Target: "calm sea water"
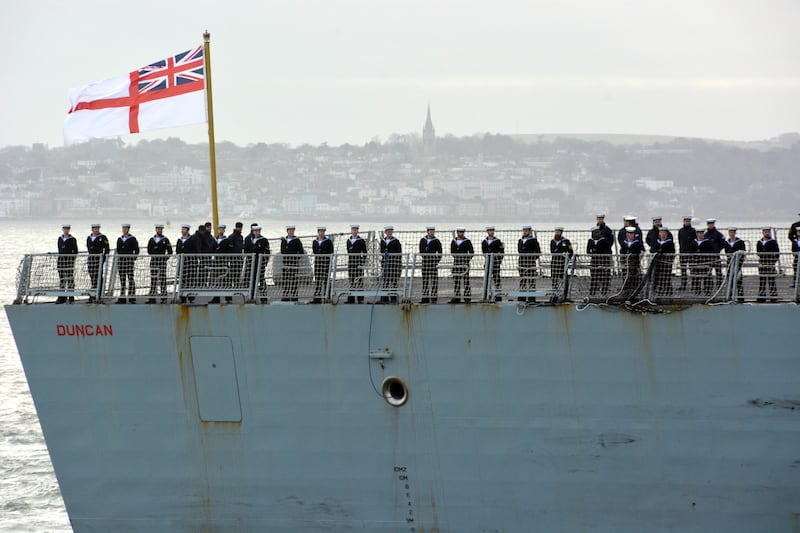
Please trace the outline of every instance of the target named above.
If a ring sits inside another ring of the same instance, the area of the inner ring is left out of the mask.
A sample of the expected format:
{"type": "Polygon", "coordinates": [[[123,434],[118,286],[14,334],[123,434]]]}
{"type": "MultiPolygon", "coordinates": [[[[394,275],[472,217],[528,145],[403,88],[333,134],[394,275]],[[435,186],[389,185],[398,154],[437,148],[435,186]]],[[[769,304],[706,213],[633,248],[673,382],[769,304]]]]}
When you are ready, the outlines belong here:
{"type": "MultiPolygon", "coordinates": [[[[6,316],[4,312],[0,314],[0,431],[0,532],[58,532],[71,531],[68,519],[38,421],[36,413],[6,316]]],[[[41,253],[54,251],[61,223],[70,222],[82,251],[91,221],[59,220],[37,221],[0,221],[5,251],[0,256],[0,302],[7,304],[12,302],[16,293],[15,278],[18,264],[25,253],[41,253]]],[[[313,235],[317,221],[260,220],[268,237],[279,236],[286,222],[296,223],[299,235],[313,235]]],[[[128,220],[132,225],[131,232],[139,238],[141,245],[151,236],[153,220],[128,220]]],[[[401,223],[391,220],[397,229],[418,231],[423,235],[425,223],[401,223]]],[[[100,219],[104,231],[113,242],[118,234],[119,226],[100,219]]],[[[326,222],[329,232],[347,232],[349,221],[326,222]]],[[[173,221],[173,227],[164,231],[174,242],[182,221],[173,221]]],[[[442,230],[454,227],[458,223],[435,221],[442,230]]],[[[362,229],[379,229],[383,223],[363,223],[362,229]]],[[[519,222],[497,223],[499,228],[515,228],[519,222]]],[[[789,226],[786,221],[769,224],[779,227],[789,226]]],[[[464,224],[469,228],[480,228],[480,223],[464,224]]],[[[766,222],[739,225],[756,227],[766,222]]],[[[198,221],[185,221],[196,225],[198,221]]],[[[552,223],[540,226],[549,228],[552,223]]],[[[243,221],[247,227],[251,221],[243,221]]]]}

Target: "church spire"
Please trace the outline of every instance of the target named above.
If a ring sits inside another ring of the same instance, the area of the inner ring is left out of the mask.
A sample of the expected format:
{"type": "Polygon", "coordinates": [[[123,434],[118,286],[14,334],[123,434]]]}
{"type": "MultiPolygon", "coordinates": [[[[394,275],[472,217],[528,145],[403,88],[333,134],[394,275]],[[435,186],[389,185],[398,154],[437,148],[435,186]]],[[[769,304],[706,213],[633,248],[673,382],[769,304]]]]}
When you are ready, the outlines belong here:
{"type": "Polygon", "coordinates": [[[432,122],[430,109],[430,105],[428,103],[427,110],[427,114],[422,136],[423,144],[423,149],[424,155],[429,156],[434,155],[435,147],[435,129],[432,122]]]}

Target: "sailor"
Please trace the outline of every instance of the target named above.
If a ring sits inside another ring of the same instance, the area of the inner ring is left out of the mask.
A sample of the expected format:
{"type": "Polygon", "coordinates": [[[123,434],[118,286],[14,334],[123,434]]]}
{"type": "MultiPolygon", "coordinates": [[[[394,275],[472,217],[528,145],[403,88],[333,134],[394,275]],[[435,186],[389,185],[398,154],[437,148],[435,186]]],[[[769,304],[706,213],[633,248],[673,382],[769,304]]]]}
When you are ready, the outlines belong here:
{"type": "Polygon", "coordinates": [[[792,240],[793,264],[793,268],[794,276],[791,285],[792,288],[795,288],[798,281],[798,266],[800,255],[800,226],[799,224],[795,231],[795,236],[792,240]]]}
{"type": "Polygon", "coordinates": [[[688,279],[689,267],[692,259],[690,255],[693,253],[693,245],[696,235],[696,231],[692,224],[692,215],[685,215],[683,218],[683,224],[678,233],[678,240],[680,255],[679,261],[680,265],[681,277],[680,291],[685,291],[688,284],[688,279]]]}
{"type": "MultiPolygon", "coordinates": [[[[500,272],[504,251],[504,246],[501,240],[495,236],[495,226],[486,226],[487,237],[482,242],[481,248],[484,255],[487,267],[491,263],[491,278],[494,286],[495,292],[499,292],[501,288],[501,281],[500,272]]],[[[494,302],[499,302],[503,299],[498,293],[494,298],[494,302]]]]}
{"type": "MultiPolygon", "coordinates": [[[[87,238],[86,244],[89,256],[87,260],[87,269],[89,274],[92,292],[96,291],[99,298],[102,294],[102,287],[98,287],[99,273],[102,265],[110,252],[110,246],[107,237],[99,231],[101,227],[99,223],[93,223],[91,226],[91,232],[87,238]]],[[[92,302],[95,300],[95,296],[90,294],[89,301],[92,302]]]]}
{"type": "Polygon", "coordinates": [[[299,256],[306,254],[299,238],[295,237],[296,226],[292,225],[286,225],[286,236],[281,238],[281,258],[282,262],[281,275],[281,283],[283,290],[281,301],[287,301],[298,302],[298,292],[300,260],[299,256]]]}
{"type": "Polygon", "coordinates": [[[312,304],[321,304],[323,298],[327,296],[331,260],[331,256],[334,252],[333,240],[326,236],[326,227],[322,226],[317,226],[317,237],[312,243],[312,251],[314,255],[314,270],[315,289],[312,304]]]}
{"type": "Polygon", "coordinates": [[[456,228],[456,235],[451,244],[451,254],[453,258],[453,265],[451,274],[453,278],[454,296],[449,303],[460,303],[462,286],[463,284],[463,294],[465,303],[471,303],[471,292],[469,270],[470,272],[470,262],[474,254],[473,246],[470,240],[465,235],[465,227],[460,226],[456,228]]]}
{"type": "MultiPolygon", "coordinates": [[[[367,251],[366,241],[359,235],[360,224],[350,224],[351,234],[346,243],[346,248],[348,256],[348,272],[349,286],[352,291],[363,291],[364,287],[364,268],[366,263],[367,251]]],[[[356,298],[352,295],[347,297],[347,303],[352,304],[356,302],[356,298]]],[[[364,296],[360,294],[357,298],[359,304],[364,303],[364,296]]]]}
{"type": "Polygon", "coordinates": [[[438,265],[441,260],[443,249],[440,241],[435,235],[435,226],[430,225],[426,227],[426,235],[422,237],[419,243],[419,253],[422,254],[422,294],[421,303],[437,303],[438,299],[438,265]]]}
{"type": "MultiPolygon", "coordinates": [[[[217,231],[214,241],[214,249],[215,255],[213,259],[213,275],[214,279],[209,280],[215,288],[230,289],[236,287],[236,279],[241,269],[241,265],[236,264],[235,259],[237,259],[230,256],[235,253],[233,241],[226,234],[226,224],[218,224],[217,231]]],[[[217,295],[209,303],[219,303],[221,299],[217,295]]],[[[232,302],[232,296],[225,296],[226,302],[232,302]]]]}
{"type": "MultiPolygon", "coordinates": [[[[536,287],[537,263],[541,254],[541,249],[538,240],[533,234],[531,225],[522,225],[522,235],[518,241],[518,250],[519,258],[518,269],[520,278],[519,287],[520,291],[535,291],[536,287]]],[[[518,297],[519,302],[536,302],[536,297],[518,297]]]]}
{"type": "Polygon", "coordinates": [[[642,233],[637,222],[636,221],[636,217],[632,215],[626,215],[623,220],[624,226],[619,231],[617,237],[618,242],[620,246],[620,251],[623,244],[627,239],[627,231],[626,231],[628,227],[633,227],[636,239],[641,242],[642,238],[642,233]]]}
{"type": "MultiPolygon", "coordinates": [[[[382,261],[382,286],[384,289],[397,290],[401,270],[402,258],[402,246],[399,240],[393,236],[394,227],[390,225],[384,226],[384,237],[380,242],[380,251],[383,256],[382,261]]],[[[395,294],[390,297],[384,296],[380,299],[382,303],[397,302],[399,297],[395,294]]]]}
{"type": "MultiPolygon", "coordinates": [[[[181,254],[194,254],[198,253],[199,242],[190,235],[191,224],[181,224],[181,233],[176,242],[175,251],[176,255],[181,254]]],[[[197,259],[193,257],[182,259],[181,274],[181,288],[191,288],[193,280],[197,280],[197,259]]],[[[187,297],[181,295],[180,302],[187,302],[187,297]]],[[[189,301],[194,301],[194,297],[189,297],[189,301]]]]}
{"type": "MultiPolygon", "coordinates": [[[[716,219],[710,218],[706,220],[707,226],[705,237],[712,242],[714,249],[714,253],[718,254],[725,248],[724,241],[724,235],[715,227],[716,219]]],[[[722,264],[721,257],[716,257],[709,261],[714,272],[717,286],[722,285],[722,264]]]]}
{"type": "Polygon", "coordinates": [[[258,223],[255,222],[250,224],[250,230],[248,234],[245,238],[246,239],[253,236],[253,228],[257,226],[261,227],[260,226],[258,223]]]}
{"type": "Polygon", "coordinates": [[[692,270],[691,274],[692,282],[692,291],[694,295],[707,295],[711,294],[713,287],[713,283],[711,275],[711,270],[718,256],[714,243],[705,236],[705,230],[702,228],[697,228],[695,234],[692,251],[694,256],[692,259],[692,270]],[[717,257],[713,257],[716,253],[717,257]]]}
{"type": "MultiPolygon", "coordinates": [[[[656,241],[658,241],[660,237],[660,228],[663,227],[661,215],[657,215],[652,217],[652,228],[648,232],[645,241],[649,248],[650,253],[656,253],[655,249],[656,247],[656,241]]],[[[671,241],[673,238],[672,233],[668,231],[668,237],[671,241]]]]}
{"type": "Polygon", "coordinates": [[[606,225],[605,221],[606,213],[600,213],[596,215],[596,225],[600,231],[600,235],[605,238],[612,248],[614,245],[614,232],[610,227],[606,225]]]}
{"type": "Polygon", "coordinates": [[[767,287],[769,284],[770,302],[777,302],[777,293],[776,280],[777,272],[775,267],[779,259],[779,246],[777,242],[771,235],[771,228],[765,226],[762,230],[762,239],[757,242],[757,250],[759,257],[759,289],[758,302],[765,302],[767,294],[767,287]]]}
{"type": "Polygon", "coordinates": [[[209,252],[213,252],[217,245],[214,230],[211,226],[211,222],[206,222],[204,225],[206,229],[205,235],[206,243],[206,248],[209,252]]]}
{"type": "MultiPolygon", "coordinates": [[[[789,229],[788,234],[789,240],[792,241],[795,239],[798,227],[799,229],[800,227],[800,220],[797,221],[793,223],[792,223],[789,229]]],[[[800,213],[797,214],[800,215],[800,213]]]]}
{"type": "MultiPolygon", "coordinates": [[[[57,247],[59,256],[57,260],[57,270],[59,278],[59,287],[62,292],[74,291],[75,287],[74,274],[76,257],[78,253],[78,249],[77,240],[70,234],[71,224],[62,224],[62,232],[57,241],[57,247]]],[[[59,296],[56,301],[55,304],[74,303],[74,296],[59,296]]]]}
{"type": "Polygon", "coordinates": [[[130,227],[130,223],[124,223],[121,227],[122,234],[117,240],[115,253],[118,258],[118,270],[120,282],[120,296],[116,304],[135,303],[135,290],[134,265],[136,258],[140,251],[136,237],[129,233],[130,227]],[[125,297],[126,291],[127,285],[127,301],[125,297]]]}
{"type": "Polygon", "coordinates": [[[651,252],[656,254],[655,260],[655,290],[657,295],[672,295],[672,269],[676,250],[674,241],[668,228],[663,226],[659,226],[658,237],[651,248],[651,252]]]}
{"type": "Polygon", "coordinates": [[[592,296],[598,293],[604,295],[608,294],[611,268],[611,261],[613,234],[610,242],[602,233],[602,229],[598,226],[594,226],[591,230],[591,238],[587,241],[586,253],[591,256],[590,265],[590,278],[591,276],[589,296],[592,296]]]}
{"type": "Polygon", "coordinates": [[[257,294],[252,295],[253,299],[258,298],[260,303],[268,303],[268,299],[266,291],[266,283],[265,272],[270,257],[270,247],[268,239],[261,235],[261,226],[256,224],[250,228],[250,234],[244,241],[244,254],[247,254],[245,265],[246,267],[245,272],[251,272],[251,261],[256,260],[258,268],[257,294]],[[250,257],[251,253],[253,257],[250,257]]]}
{"type": "Polygon", "coordinates": [[[156,303],[155,297],[158,287],[160,288],[161,303],[165,303],[166,299],[167,289],[166,274],[168,258],[165,256],[173,254],[172,246],[168,238],[163,235],[164,224],[155,224],[155,235],[149,239],[147,248],[148,252],[150,263],[150,279],[151,279],[148,304],[156,303]]]}
{"type": "Polygon", "coordinates": [[[556,289],[563,283],[566,267],[567,260],[572,258],[574,252],[571,243],[567,238],[563,237],[563,227],[554,227],[554,236],[550,243],[551,259],[551,285],[552,289],[556,289]]]}
{"type": "Polygon", "coordinates": [[[233,232],[229,236],[229,238],[233,244],[233,252],[239,254],[243,253],[244,245],[244,238],[242,233],[243,229],[243,222],[236,222],[234,228],[233,232]]]}
{"type": "Polygon", "coordinates": [[[622,292],[623,296],[627,298],[633,294],[640,284],[640,257],[644,250],[644,246],[639,238],[636,226],[631,224],[625,227],[626,240],[621,244],[620,253],[621,255],[620,260],[623,268],[624,282],[622,292]]]}
{"type": "MultiPolygon", "coordinates": [[[[724,247],[727,258],[727,268],[730,273],[730,264],[736,252],[746,252],[746,247],[745,242],[736,235],[737,229],[736,227],[728,227],[728,237],[724,241],[724,247]]],[[[737,298],[739,302],[744,301],[743,294],[743,278],[741,268],[739,268],[736,276],[737,298]]]]}

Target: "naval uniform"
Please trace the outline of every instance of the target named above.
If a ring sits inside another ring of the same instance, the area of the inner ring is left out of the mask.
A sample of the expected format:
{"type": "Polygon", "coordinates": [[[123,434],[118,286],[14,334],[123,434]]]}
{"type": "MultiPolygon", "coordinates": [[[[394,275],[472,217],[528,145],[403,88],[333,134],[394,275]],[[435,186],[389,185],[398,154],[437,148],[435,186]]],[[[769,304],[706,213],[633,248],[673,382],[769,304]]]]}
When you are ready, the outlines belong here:
{"type": "Polygon", "coordinates": [[[696,231],[691,224],[687,225],[683,225],[678,231],[678,240],[680,256],[679,258],[681,283],[680,290],[685,291],[688,285],[689,269],[692,262],[693,245],[696,235],[696,231]]]}
{"type": "MultiPolygon", "coordinates": [[[[183,257],[181,263],[181,280],[180,284],[182,289],[192,288],[197,279],[197,261],[195,257],[190,259],[183,257]]],[[[183,254],[194,254],[199,253],[198,246],[198,242],[188,231],[186,236],[180,235],[176,241],[175,251],[176,255],[183,254]]],[[[181,302],[186,302],[188,297],[182,296],[180,298],[181,302]]],[[[193,297],[188,298],[193,301],[193,297]]]]}
{"type": "MultiPolygon", "coordinates": [[[[78,253],[78,249],[77,240],[70,234],[65,236],[62,234],[57,241],[58,252],[59,256],[57,260],[57,270],[59,277],[59,286],[62,291],[74,291],[75,287],[74,274],[76,257],[78,253]]],[[[57,298],[56,303],[62,304],[67,301],[74,302],[74,296],[65,297],[61,296],[57,298]]]]}
{"type": "Polygon", "coordinates": [[[626,297],[631,296],[639,286],[641,270],[640,261],[640,257],[644,250],[642,242],[637,238],[631,241],[625,240],[622,244],[620,250],[624,279],[622,294],[626,297]]]}
{"type": "Polygon", "coordinates": [[[563,237],[558,240],[552,239],[550,244],[551,254],[551,287],[556,290],[564,280],[567,258],[571,258],[574,254],[571,242],[563,237]]]}
{"type": "MultiPolygon", "coordinates": [[[[102,287],[98,287],[99,274],[101,267],[110,251],[110,246],[107,237],[101,233],[96,234],[98,235],[90,234],[87,238],[87,251],[89,255],[87,262],[87,269],[89,274],[91,285],[91,289],[96,290],[99,298],[102,294],[102,287]]],[[[94,300],[94,296],[90,296],[90,301],[94,300]]]]}
{"type": "Polygon", "coordinates": [[[463,285],[463,294],[465,303],[471,303],[471,290],[469,273],[470,269],[469,265],[474,253],[473,245],[467,237],[462,239],[454,238],[451,243],[451,254],[453,257],[453,265],[451,273],[453,278],[454,296],[450,303],[459,303],[461,300],[462,283],[463,285]]]}
{"type": "Polygon", "coordinates": [[[590,238],[587,243],[586,253],[591,256],[590,263],[590,296],[597,294],[605,295],[609,292],[609,287],[611,271],[611,264],[612,244],[607,238],[601,235],[598,239],[590,238]]]}
{"type": "Polygon", "coordinates": [[[798,220],[791,225],[789,229],[788,237],[790,241],[794,241],[796,237],[796,233],[798,228],[800,228],[800,220],[798,220]]]}
{"type": "Polygon", "coordinates": [[[707,295],[711,294],[713,287],[713,283],[711,271],[716,259],[713,254],[718,254],[715,244],[709,238],[703,237],[703,239],[694,238],[693,243],[693,252],[695,255],[692,262],[692,292],[696,295],[704,294],[707,295]]]}
{"type": "MultiPolygon", "coordinates": [[[[519,258],[518,269],[520,277],[520,282],[519,287],[520,291],[532,291],[536,289],[537,262],[541,254],[541,249],[537,238],[532,234],[526,237],[521,237],[518,241],[518,250],[519,258]]],[[[520,297],[518,301],[531,301],[535,302],[535,297],[520,297]]]]}
{"type": "Polygon", "coordinates": [[[600,230],[600,236],[606,239],[611,249],[613,249],[614,243],[614,231],[604,222],[597,225],[600,230]]]}
{"type": "MultiPolygon", "coordinates": [[[[649,248],[650,253],[656,253],[656,245],[659,238],[659,233],[662,226],[653,226],[648,232],[646,236],[645,241],[649,248]]],[[[672,233],[668,229],[667,236],[670,240],[674,239],[672,233]]]]}
{"type": "MultiPolygon", "coordinates": [[[[745,242],[737,236],[732,240],[728,239],[724,239],[724,248],[727,258],[727,267],[730,268],[730,264],[733,258],[733,254],[737,252],[746,252],[746,247],[745,242]]],[[[737,292],[737,297],[739,301],[743,301],[743,278],[741,268],[738,269],[736,282],[737,292]]]]}
{"type": "Polygon", "coordinates": [[[252,295],[253,298],[259,297],[261,303],[267,303],[265,271],[269,261],[270,247],[268,239],[262,235],[256,237],[252,234],[244,240],[244,253],[248,255],[252,254],[254,258],[246,257],[246,272],[251,272],[251,261],[255,260],[258,265],[258,271],[257,294],[252,295]]]}
{"type": "MultiPolygon", "coordinates": [[[[501,240],[496,237],[490,238],[487,236],[482,242],[482,254],[489,256],[485,258],[487,267],[491,262],[491,277],[495,290],[499,291],[501,287],[501,281],[500,272],[504,251],[504,246],[501,240]]],[[[495,296],[496,302],[501,300],[501,296],[495,296]]]]}
{"type": "MultiPolygon", "coordinates": [[[[384,237],[380,242],[380,251],[383,255],[382,264],[383,288],[390,289],[397,289],[402,265],[402,246],[400,242],[396,237],[392,236],[391,238],[384,237]]],[[[397,295],[390,298],[386,297],[382,297],[382,302],[397,301],[397,295]]]]}
{"type": "MultiPolygon", "coordinates": [[[[148,255],[153,256],[149,258],[150,262],[150,272],[151,282],[149,294],[151,297],[156,295],[158,286],[160,289],[160,295],[162,299],[166,296],[167,290],[166,274],[168,257],[165,257],[173,253],[171,244],[168,238],[163,235],[160,236],[156,234],[148,242],[148,255]]],[[[147,303],[154,303],[156,299],[150,298],[147,303]]]]}
{"type": "Polygon", "coordinates": [[[128,298],[127,303],[135,303],[135,292],[134,265],[136,258],[140,251],[138,242],[135,236],[129,233],[119,237],[116,244],[116,255],[120,256],[118,260],[118,268],[120,283],[120,297],[116,303],[125,303],[126,285],[128,298]]]}
{"type": "Polygon", "coordinates": [[[655,290],[657,295],[672,295],[672,270],[676,250],[674,241],[669,236],[665,239],[656,239],[651,248],[651,252],[656,254],[654,260],[655,290]]]}
{"type": "MultiPolygon", "coordinates": [[[[626,235],[627,233],[625,228],[629,226],[624,226],[617,232],[617,240],[619,244],[621,251],[623,243],[626,241],[626,235]]],[[[634,233],[636,240],[642,241],[643,237],[642,232],[638,224],[635,224],[631,227],[634,227],[635,231],[634,233]]]]}
{"type": "Polygon", "coordinates": [[[299,238],[286,236],[281,238],[281,254],[282,266],[281,271],[282,301],[298,301],[298,291],[300,260],[299,255],[304,255],[305,251],[299,238]]]}
{"type": "Polygon", "coordinates": [[[713,253],[718,255],[709,261],[714,272],[714,275],[717,286],[721,286],[722,282],[722,261],[718,254],[725,249],[725,238],[721,232],[715,227],[706,230],[705,234],[705,238],[709,239],[713,244],[714,249],[713,253]]]}
{"type": "MultiPolygon", "coordinates": [[[[366,242],[360,235],[352,236],[351,234],[346,243],[346,248],[348,256],[348,276],[350,289],[355,290],[363,291],[364,285],[364,269],[366,261],[367,247],[366,242]]],[[[356,299],[352,296],[348,296],[347,303],[355,303],[356,299]]],[[[357,296],[358,303],[363,303],[365,296],[357,296]]]]}
{"type": "Polygon", "coordinates": [[[312,243],[312,251],[314,255],[314,275],[315,283],[314,298],[313,303],[321,303],[323,297],[327,297],[329,278],[331,259],[334,249],[333,241],[326,236],[321,239],[317,238],[312,243]]]}
{"type": "Polygon", "coordinates": [[[438,265],[441,259],[443,251],[440,240],[436,237],[428,238],[427,235],[421,238],[419,245],[419,251],[422,256],[422,294],[421,303],[436,303],[438,296],[438,265]]]}
{"type": "MultiPolygon", "coordinates": [[[[241,269],[241,265],[236,260],[234,243],[229,237],[225,235],[214,237],[215,245],[215,255],[213,259],[213,264],[214,268],[211,273],[210,285],[217,288],[230,289],[237,287],[237,282],[241,269]]],[[[220,300],[216,297],[210,301],[215,304],[220,300]]],[[[226,301],[231,301],[233,296],[226,296],[226,301]]]]}
{"type": "Polygon", "coordinates": [[[772,237],[759,240],[757,244],[757,250],[759,257],[759,294],[758,301],[761,302],[765,301],[768,285],[770,296],[772,301],[777,301],[777,295],[776,278],[777,272],[775,266],[779,259],[779,246],[776,240],[772,237]]]}

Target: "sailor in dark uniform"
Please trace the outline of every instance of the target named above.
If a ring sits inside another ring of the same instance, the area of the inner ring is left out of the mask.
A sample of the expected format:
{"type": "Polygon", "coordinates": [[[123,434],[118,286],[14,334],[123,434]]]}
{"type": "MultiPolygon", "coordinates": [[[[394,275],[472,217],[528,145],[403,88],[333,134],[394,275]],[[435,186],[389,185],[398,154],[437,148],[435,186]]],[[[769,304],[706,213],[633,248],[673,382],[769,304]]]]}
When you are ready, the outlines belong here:
{"type": "MultiPolygon", "coordinates": [[[[250,230],[250,234],[244,241],[244,253],[248,255],[252,254],[252,258],[248,257],[246,272],[252,272],[250,261],[255,261],[258,269],[257,288],[257,293],[260,303],[268,303],[268,298],[266,294],[266,282],[265,273],[270,254],[270,247],[268,239],[260,234],[262,229],[260,225],[253,225],[250,230]]],[[[254,293],[253,298],[258,297],[254,293]]]]}
{"type": "Polygon", "coordinates": [[[312,243],[312,251],[314,255],[314,274],[315,286],[313,304],[318,304],[322,303],[322,299],[327,296],[330,271],[331,256],[334,252],[334,248],[333,241],[326,236],[326,227],[320,225],[317,229],[318,236],[312,243]]]}
{"type": "Polygon", "coordinates": [[[422,264],[421,268],[422,278],[422,294],[421,303],[437,303],[438,299],[438,266],[442,256],[443,250],[440,240],[435,235],[435,226],[426,226],[426,235],[422,237],[419,243],[419,251],[422,256],[422,264]]]}
{"type": "MultiPolygon", "coordinates": [[[[77,240],[70,233],[71,225],[65,223],[62,227],[62,234],[57,241],[57,247],[59,256],[57,260],[57,269],[59,277],[59,288],[63,291],[74,291],[75,287],[74,275],[76,258],[78,251],[77,240]]],[[[60,295],[56,300],[55,304],[74,303],[74,296],[65,297],[60,295]]]]}
{"type": "MultiPolygon", "coordinates": [[[[518,269],[520,278],[519,287],[520,291],[534,291],[536,287],[537,263],[541,254],[541,249],[538,240],[533,234],[531,225],[522,225],[522,235],[518,241],[518,250],[519,258],[518,269]]],[[[520,297],[517,301],[524,302],[536,302],[536,297],[520,297]]]]}
{"type": "Polygon", "coordinates": [[[574,254],[573,248],[570,241],[563,236],[563,227],[556,227],[554,230],[554,236],[550,243],[551,259],[551,288],[556,289],[561,285],[564,280],[567,262],[574,254]]]}
{"type": "Polygon", "coordinates": [[[627,239],[627,227],[633,227],[635,231],[634,232],[636,239],[641,242],[643,238],[641,230],[636,220],[636,216],[629,215],[624,218],[624,226],[619,230],[617,238],[620,248],[627,239]]]}
{"type": "MultiPolygon", "coordinates": [[[[384,230],[385,237],[380,241],[380,251],[383,256],[382,265],[383,288],[390,289],[396,289],[400,278],[402,262],[402,246],[399,240],[393,236],[393,226],[386,226],[384,230]]],[[[381,301],[385,303],[390,302],[397,302],[397,296],[390,297],[382,297],[381,301]]]]}
{"type": "MultiPolygon", "coordinates": [[[[217,228],[217,234],[214,240],[214,247],[213,272],[211,275],[215,277],[212,281],[213,286],[225,289],[231,289],[235,287],[239,272],[240,266],[235,263],[234,250],[234,243],[229,237],[225,235],[226,224],[219,224],[217,228]]],[[[220,303],[219,297],[214,297],[209,303],[220,303]]],[[[225,296],[227,302],[232,301],[232,296],[225,296]]]]}
{"type": "Polygon", "coordinates": [[[795,288],[798,281],[798,270],[800,254],[800,225],[795,230],[795,236],[792,242],[791,249],[793,253],[793,269],[794,275],[791,286],[793,288],[795,288]]]}
{"type": "Polygon", "coordinates": [[[244,249],[244,238],[242,233],[243,227],[243,222],[236,222],[233,231],[228,235],[233,245],[233,256],[229,259],[237,287],[242,286],[244,282],[245,272],[249,275],[249,271],[244,270],[244,259],[241,255],[244,249]]]}
{"type": "Polygon", "coordinates": [[[655,290],[657,295],[672,295],[672,271],[676,251],[675,244],[671,236],[669,229],[663,226],[659,226],[658,237],[651,248],[651,252],[656,254],[655,260],[655,290]]]}
{"type": "MultiPolygon", "coordinates": [[[[350,224],[351,234],[346,243],[346,248],[348,256],[348,276],[350,289],[355,290],[363,291],[364,285],[364,270],[366,262],[367,252],[367,246],[366,242],[359,234],[359,224],[350,224]]],[[[354,296],[349,296],[346,302],[350,304],[355,303],[356,300],[354,296]]],[[[358,303],[364,303],[364,296],[357,296],[358,303]]]]}
{"type": "Polygon", "coordinates": [[[117,240],[115,253],[118,257],[118,270],[120,282],[120,297],[116,303],[120,304],[131,303],[135,303],[135,291],[134,268],[136,257],[140,251],[138,242],[135,236],[129,233],[130,224],[122,224],[122,234],[117,240]],[[126,285],[128,298],[125,298],[126,292],[126,285]]]}
{"type": "Polygon", "coordinates": [[[622,268],[623,268],[624,282],[622,293],[624,297],[628,297],[633,294],[639,285],[641,280],[641,267],[640,265],[641,255],[644,251],[644,246],[637,234],[637,227],[630,225],[625,228],[626,238],[621,245],[620,249],[622,268]]]}
{"type": "MultiPolygon", "coordinates": [[[[724,241],[725,239],[723,234],[715,227],[716,219],[710,218],[707,221],[707,228],[705,233],[705,237],[712,242],[714,249],[714,253],[719,254],[725,247],[724,241]]],[[[717,286],[721,286],[723,277],[722,272],[722,262],[721,257],[715,257],[710,263],[714,273],[716,284],[717,286]]]]}
{"type": "MultiPolygon", "coordinates": [[[[656,243],[660,238],[659,232],[661,227],[663,227],[661,215],[657,215],[652,217],[652,223],[653,225],[646,236],[645,241],[649,248],[650,253],[655,253],[656,243]]],[[[668,231],[668,237],[671,241],[673,239],[673,235],[668,231]]]]}
{"type": "MultiPolygon", "coordinates": [[[[190,233],[191,226],[188,224],[181,225],[181,234],[176,241],[175,251],[176,255],[183,254],[193,254],[198,253],[197,242],[190,233]]],[[[197,260],[184,258],[181,264],[181,288],[188,288],[192,286],[192,281],[197,279],[197,260]]],[[[187,298],[184,296],[180,297],[181,302],[186,302],[187,298]]],[[[193,296],[190,301],[194,300],[193,296]]]]}
{"type": "Polygon", "coordinates": [[[451,253],[453,260],[452,274],[454,287],[454,296],[449,303],[461,303],[461,290],[463,284],[463,294],[465,303],[471,303],[470,270],[470,262],[474,254],[473,246],[471,242],[465,235],[465,227],[456,227],[456,236],[451,243],[451,253]]]}
{"type": "Polygon", "coordinates": [[[716,259],[713,254],[718,254],[714,243],[709,239],[705,237],[705,231],[701,228],[697,228],[695,233],[696,237],[693,243],[692,278],[692,292],[696,295],[704,294],[707,295],[711,294],[713,287],[713,283],[711,271],[716,259]]]}
{"type": "Polygon", "coordinates": [[[290,225],[286,227],[287,236],[281,238],[281,257],[282,261],[281,276],[281,283],[283,290],[281,301],[298,301],[298,292],[300,260],[299,255],[304,255],[305,253],[302,243],[294,234],[296,229],[294,225],[290,225]]]}
{"type": "Polygon", "coordinates": [[[160,287],[161,304],[166,301],[167,287],[166,275],[168,258],[173,252],[171,244],[168,238],[163,235],[164,224],[155,224],[155,234],[148,242],[148,252],[150,263],[150,277],[151,281],[149,295],[148,304],[156,303],[155,297],[158,287],[160,287]]]}
{"type": "Polygon", "coordinates": [[[779,246],[777,242],[771,235],[771,228],[765,226],[762,230],[762,239],[757,242],[757,250],[759,257],[759,293],[758,302],[765,302],[767,294],[767,287],[769,284],[770,302],[777,302],[777,293],[776,280],[777,272],[775,267],[779,259],[779,246]]]}
{"type": "Polygon", "coordinates": [[[205,226],[205,231],[204,236],[206,240],[206,248],[209,253],[214,251],[216,246],[215,238],[215,234],[211,222],[206,222],[204,226],[205,226]]]}
{"type": "Polygon", "coordinates": [[[596,295],[598,292],[602,295],[607,295],[609,288],[611,270],[611,261],[613,234],[610,242],[602,233],[600,226],[596,226],[590,229],[592,235],[587,244],[586,253],[591,256],[590,265],[590,296],[596,295]]]}
{"type": "MultiPolygon", "coordinates": [[[[790,241],[794,241],[795,237],[796,239],[797,230],[800,226],[800,219],[792,224],[791,225],[788,232],[788,237],[790,241]]],[[[800,215],[800,213],[797,214],[800,215]]]]}
{"type": "MultiPolygon", "coordinates": [[[[736,235],[737,227],[728,227],[728,237],[724,241],[724,249],[726,253],[727,259],[726,265],[729,273],[730,271],[730,264],[733,259],[733,255],[737,252],[746,252],[746,247],[745,242],[736,235]]],[[[740,268],[737,273],[736,285],[737,289],[737,298],[740,302],[744,301],[743,294],[743,276],[740,268]]]]}
{"type": "Polygon", "coordinates": [[[235,253],[239,254],[243,253],[244,245],[244,238],[242,233],[243,229],[243,222],[236,222],[235,227],[233,231],[229,236],[229,238],[233,244],[234,252],[235,253]]]}
{"type": "Polygon", "coordinates": [[[678,240],[680,256],[679,260],[681,275],[680,291],[685,291],[688,284],[688,279],[689,269],[691,262],[691,255],[693,252],[693,245],[696,235],[696,231],[692,224],[692,218],[689,214],[683,217],[683,224],[678,233],[678,240]]]}
{"type": "Polygon", "coordinates": [[[615,241],[614,236],[614,232],[605,222],[606,213],[601,213],[596,216],[596,225],[600,231],[600,236],[604,237],[611,247],[612,249],[615,241]]]}
{"type": "MultiPolygon", "coordinates": [[[[110,251],[110,246],[107,237],[100,232],[100,223],[95,223],[91,225],[91,232],[87,239],[87,251],[89,255],[87,262],[87,267],[91,284],[91,289],[97,291],[98,297],[102,297],[102,286],[98,287],[99,273],[110,251]]],[[[90,303],[95,300],[95,296],[89,296],[90,303]]]]}
{"type": "MultiPolygon", "coordinates": [[[[504,255],[504,246],[501,240],[495,236],[495,226],[486,226],[487,237],[481,243],[482,253],[486,256],[485,259],[487,268],[491,263],[491,276],[492,282],[496,291],[501,290],[501,283],[500,270],[504,255]]],[[[495,302],[500,302],[503,298],[499,295],[495,297],[495,302]]]]}

